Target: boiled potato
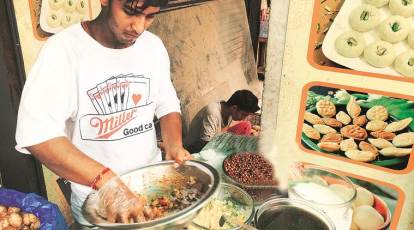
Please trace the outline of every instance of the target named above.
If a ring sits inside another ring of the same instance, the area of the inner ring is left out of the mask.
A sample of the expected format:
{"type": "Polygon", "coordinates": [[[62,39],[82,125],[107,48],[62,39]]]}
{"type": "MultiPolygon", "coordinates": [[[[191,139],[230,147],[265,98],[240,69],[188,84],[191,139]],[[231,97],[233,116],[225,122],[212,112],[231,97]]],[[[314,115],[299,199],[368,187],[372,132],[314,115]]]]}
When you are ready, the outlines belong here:
{"type": "Polygon", "coordinates": [[[357,187],[356,190],[357,192],[356,197],[352,203],[353,207],[356,208],[360,206],[365,205],[372,206],[374,203],[374,197],[372,193],[366,189],[362,187],[357,187]]]}
{"type": "Polygon", "coordinates": [[[384,225],[384,219],[373,207],[366,205],[362,205],[355,209],[354,210],[353,217],[353,221],[357,227],[361,230],[378,230],[380,226],[384,225]]]}

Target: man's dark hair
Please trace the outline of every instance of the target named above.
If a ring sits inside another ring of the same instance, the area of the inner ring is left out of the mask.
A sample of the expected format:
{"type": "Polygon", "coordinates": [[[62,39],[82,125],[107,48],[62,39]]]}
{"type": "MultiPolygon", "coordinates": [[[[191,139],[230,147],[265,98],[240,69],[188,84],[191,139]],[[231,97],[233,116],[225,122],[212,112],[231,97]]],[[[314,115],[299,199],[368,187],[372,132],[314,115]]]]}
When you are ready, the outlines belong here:
{"type": "MultiPolygon", "coordinates": [[[[158,7],[162,8],[167,6],[168,2],[168,0],[144,0],[144,5],[141,7],[139,8],[144,9],[150,6],[158,7]]],[[[128,0],[124,3],[131,6],[131,8],[135,8],[136,4],[140,1],[138,0],[128,0]]]]}
{"type": "Polygon", "coordinates": [[[242,110],[247,112],[254,113],[260,109],[258,105],[258,99],[251,91],[247,90],[238,90],[227,100],[226,105],[231,106],[236,105],[240,111],[241,110],[242,110]]]}

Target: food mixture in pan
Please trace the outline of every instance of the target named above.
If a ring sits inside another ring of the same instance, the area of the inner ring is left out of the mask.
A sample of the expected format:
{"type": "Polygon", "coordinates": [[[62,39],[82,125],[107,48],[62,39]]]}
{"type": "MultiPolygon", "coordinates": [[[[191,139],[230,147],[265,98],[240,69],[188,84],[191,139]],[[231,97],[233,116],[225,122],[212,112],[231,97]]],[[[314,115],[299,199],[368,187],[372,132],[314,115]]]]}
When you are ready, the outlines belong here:
{"type": "Polygon", "coordinates": [[[148,200],[147,205],[145,209],[146,221],[154,220],[171,214],[177,212],[186,208],[190,206],[198,200],[201,196],[201,184],[198,183],[195,177],[189,177],[184,185],[176,185],[172,192],[169,194],[154,197],[148,200]]]}

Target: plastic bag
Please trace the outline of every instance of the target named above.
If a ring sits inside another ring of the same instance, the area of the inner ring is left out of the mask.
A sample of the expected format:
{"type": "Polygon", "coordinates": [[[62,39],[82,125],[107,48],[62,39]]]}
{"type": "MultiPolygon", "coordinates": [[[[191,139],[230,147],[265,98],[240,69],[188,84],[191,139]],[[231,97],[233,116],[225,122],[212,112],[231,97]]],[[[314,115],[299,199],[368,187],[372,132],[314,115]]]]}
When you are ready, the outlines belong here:
{"type": "Polygon", "coordinates": [[[0,188],[0,203],[1,205],[17,207],[21,209],[22,211],[32,213],[40,219],[41,225],[40,230],[65,230],[69,228],[65,221],[64,218],[57,205],[51,203],[44,198],[36,194],[32,193],[27,194],[10,189],[0,188]]]}

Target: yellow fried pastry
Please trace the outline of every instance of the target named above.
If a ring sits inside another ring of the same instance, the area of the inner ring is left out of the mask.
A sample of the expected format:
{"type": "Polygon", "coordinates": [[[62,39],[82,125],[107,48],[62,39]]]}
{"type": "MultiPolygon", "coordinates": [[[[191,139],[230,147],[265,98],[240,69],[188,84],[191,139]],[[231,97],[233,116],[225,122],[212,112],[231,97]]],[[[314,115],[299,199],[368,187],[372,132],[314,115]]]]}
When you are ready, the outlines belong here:
{"type": "Polygon", "coordinates": [[[390,147],[393,147],[393,144],[390,142],[382,138],[378,138],[376,139],[372,138],[368,138],[368,141],[373,145],[378,148],[382,149],[390,147]]]}
{"type": "Polygon", "coordinates": [[[351,122],[351,119],[349,115],[342,111],[339,111],[336,115],[336,119],[342,123],[342,124],[347,125],[351,122]]]}
{"type": "Polygon", "coordinates": [[[389,157],[391,156],[396,157],[402,157],[408,155],[412,152],[412,149],[410,148],[403,148],[391,147],[387,147],[389,148],[385,148],[381,150],[380,151],[381,155],[389,157]]]}
{"type": "Polygon", "coordinates": [[[336,113],[336,108],[334,104],[330,101],[325,99],[318,101],[316,105],[317,110],[318,114],[322,116],[323,117],[333,117],[336,113]]]}
{"type": "Polygon", "coordinates": [[[319,140],[320,138],[320,134],[317,130],[310,126],[306,124],[303,124],[302,132],[308,137],[315,140],[319,140]]]}
{"type": "Polygon", "coordinates": [[[365,115],[361,115],[361,116],[354,117],[353,122],[354,125],[363,126],[367,123],[367,119],[365,115]]]}
{"type": "Polygon", "coordinates": [[[359,148],[363,151],[370,151],[376,154],[377,156],[378,154],[378,149],[373,145],[367,142],[363,141],[362,140],[359,144],[359,148]]]}
{"type": "Polygon", "coordinates": [[[383,131],[388,124],[386,122],[378,120],[372,120],[374,121],[369,121],[366,126],[366,129],[370,131],[383,131]]]}
{"type": "Polygon", "coordinates": [[[345,152],[351,150],[357,150],[358,147],[354,140],[355,139],[350,138],[348,139],[344,139],[346,140],[341,141],[340,145],[340,149],[345,152]]]}
{"type": "Polygon", "coordinates": [[[342,123],[341,122],[334,118],[325,117],[321,119],[324,121],[323,122],[327,125],[331,127],[337,128],[342,127],[342,123]]]}
{"type": "Polygon", "coordinates": [[[338,133],[329,133],[327,134],[326,134],[322,137],[321,142],[331,142],[340,143],[342,140],[342,135],[338,133]]]}
{"type": "Polygon", "coordinates": [[[313,125],[316,124],[324,124],[323,120],[317,115],[307,111],[305,111],[304,117],[305,121],[306,121],[313,125]]]}
{"type": "Polygon", "coordinates": [[[392,140],[396,135],[395,133],[382,131],[374,131],[376,132],[371,132],[370,135],[377,138],[380,138],[388,140],[392,140]]]}
{"type": "Polygon", "coordinates": [[[375,160],[377,156],[378,155],[370,151],[351,150],[349,150],[345,152],[345,155],[349,158],[356,161],[363,162],[367,162],[375,160]]]}
{"type": "Polygon", "coordinates": [[[346,109],[350,117],[354,118],[358,116],[359,116],[360,112],[361,112],[361,108],[357,102],[355,97],[351,96],[348,103],[347,104],[346,109]]]}
{"type": "Polygon", "coordinates": [[[361,128],[360,126],[354,125],[350,125],[343,127],[340,131],[344,137],[352,138],[356,140],[364,140],[366,139],[368,135],[365,129],[361,128]]]}
{"type": "Polygon", "coordinates": [[[319,148],[321,148],[323,150],[330,152],[334,152],[339,150],[340,149],[340,145],[338,143],[334,142],[321,142],[317,144],[319,148]]]}
{"type": "Polygon", "coordinates": [[[317,124],[312,126],[314,127],[313,128],[317,130],[319,133],[324,134],[332,133],[336,133],[336,130],[326,125],[323,125],[317,124]]]}
{"type": "Polygon", "coordinates": [[[372,121],[373,120],[377,120],[384,121],[388,119],[388,113],[387,109],[383,106],[374,106],[368,110],[366,114],[368,119],[372,121]]]}
{"type": "Polygon", "coordinates": [[[392,141],[393,145],[397,147],[403,147],[412,146],[414,143],[414,132],[410,132],[406,133],[403,133],[396,136],[392,141]]]}
{"type": "Polygon", "coordinates": [[[400,131],[404,129],[412,122],[412,118],[410,117],[411,118],[406,118],[402,120],[395,122],[393,122],[387,125],[387,126],[384,130],[384,131],[389,132],[396,132],[400,131]]]}

